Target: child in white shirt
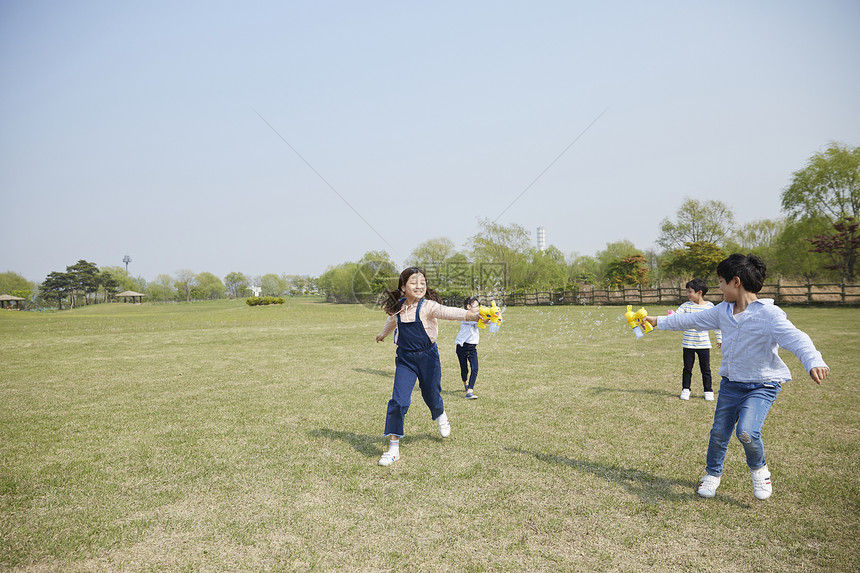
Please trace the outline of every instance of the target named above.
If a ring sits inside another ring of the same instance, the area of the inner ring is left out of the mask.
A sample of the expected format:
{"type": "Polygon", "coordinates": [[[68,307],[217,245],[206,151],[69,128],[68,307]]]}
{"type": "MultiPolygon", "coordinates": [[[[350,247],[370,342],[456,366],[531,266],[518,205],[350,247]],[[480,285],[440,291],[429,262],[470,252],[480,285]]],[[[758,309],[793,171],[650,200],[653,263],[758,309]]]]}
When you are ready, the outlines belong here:
{"type": "MultiPolygon", "coordinates": [[[[478,362],[477,347],[480,337],[478,323],[471,321],[462,321],[460,330],[455,341],[455,347],[461,370],[461,376],[464,386],[466,399],[477,399],[473,391],[478,371],[478,362]],[[471,375],[468,371],[471,366],[471,375]]],[[[469,297],[464,302],[464,308],[469,311],[477,312],[479,308],[479,303],[476,297],[469,297]]]]}

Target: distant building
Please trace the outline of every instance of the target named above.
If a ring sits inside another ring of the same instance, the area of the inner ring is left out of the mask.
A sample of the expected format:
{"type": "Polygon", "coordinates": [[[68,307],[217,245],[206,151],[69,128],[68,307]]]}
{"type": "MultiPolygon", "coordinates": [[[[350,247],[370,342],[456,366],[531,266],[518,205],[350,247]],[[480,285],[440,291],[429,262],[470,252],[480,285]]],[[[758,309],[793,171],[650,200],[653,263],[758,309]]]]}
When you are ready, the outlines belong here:
{"type": "Polygon", "coordinates": [[[261,286],[253,286],[253,285],[248,287],[254,297],[259,297],[261,294],[261,290],[262,290],[261,286]]]}
{"type": "Polygon", "coordinates": [[[545,227],[537,227],[537,246],[540,251],[546,250],[546,242],[545,227]]]}

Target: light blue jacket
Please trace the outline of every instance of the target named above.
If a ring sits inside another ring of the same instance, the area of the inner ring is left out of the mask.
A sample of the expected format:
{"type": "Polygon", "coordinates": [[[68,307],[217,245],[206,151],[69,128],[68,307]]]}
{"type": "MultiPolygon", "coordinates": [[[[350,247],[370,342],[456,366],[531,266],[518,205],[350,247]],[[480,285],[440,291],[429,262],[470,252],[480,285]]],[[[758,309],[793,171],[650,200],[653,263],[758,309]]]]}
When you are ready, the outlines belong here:
{"type": "Polygon", "coordinates": [[[657,317],[657,328],[661,330],[709,330],[718,329],[722,331],[722,357],[719,374],[732,381],[752,383],[765,382],[784,382],[791,379],[791,373],[778,354],[778,348],[782,347],[796,355],[808,373],[814,367],[827,367],[809,336],[797,328],[788,320],[784,311],[774,304],[773,299],[756,299],[739,315],[732,315],[736,304],[723,302],[712,308],[693,314],[676,314],[657,317]]]}

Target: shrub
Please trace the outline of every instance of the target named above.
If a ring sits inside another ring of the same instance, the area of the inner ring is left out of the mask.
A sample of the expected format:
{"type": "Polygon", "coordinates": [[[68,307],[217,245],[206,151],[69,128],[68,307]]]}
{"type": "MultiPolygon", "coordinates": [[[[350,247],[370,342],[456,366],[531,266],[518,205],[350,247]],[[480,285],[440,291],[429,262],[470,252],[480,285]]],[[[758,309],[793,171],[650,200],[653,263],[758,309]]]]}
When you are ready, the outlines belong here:
{"type": "Polygon", "coordinates": [[[281,297],[264,296],[266,297],[250,297],[246,299],[246,303],[250,306],[254,306],[276,304],[285,304],[285,299],[281,297]]]}

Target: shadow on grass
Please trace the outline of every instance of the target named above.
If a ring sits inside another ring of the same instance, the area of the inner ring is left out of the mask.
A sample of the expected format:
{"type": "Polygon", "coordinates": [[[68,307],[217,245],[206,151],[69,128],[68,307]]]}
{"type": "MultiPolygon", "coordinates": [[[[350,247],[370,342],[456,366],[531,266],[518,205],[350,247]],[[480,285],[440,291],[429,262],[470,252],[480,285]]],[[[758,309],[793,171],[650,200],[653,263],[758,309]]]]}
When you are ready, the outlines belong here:
{"type": "Polygon", "coordinates": [[[677,394],[669,391],[661,390],[637,389],[633,389],[617,387],[595,387],[590,389],[590,392],[594,394],[601,394],[609,392],[644,394],[659,396],[675,396],[677,394]]]}
{"type": "MultiPolygon", "coordinates": [[[[308,435],[314,438],[322,438],[337,441],[342,441],[348,444],[358,452],[367,457],[377,457],[387,450],[388,440],[381,435],[374,435],[358,434],[351,432],[326,428],[322,428],[310,431],[309,430],[308,435]]],[[[400,443],[404,446],[418,441],[427,440],[440,441],[443,439],[437,434],[426,434],[409,435],[402,437],[400,443]]]]}
{"type": "MultiPolygon", "coordinates": [[[[532,456],[544,463],[567,466],[579,471],[590,473],[604,480],[620,485],[630,493],[637,496],[644,503],[655,504],[661,501],[688,501],[692,499],[699,499],[695,491],[698,485],[698,481],[679,480],[662,477],[639,470],[612,466],[598,463],[529,451],[517,448],[506,448],[507,451],[532,456]],[[674,491],[675,487],[683,487],[686,491],[682,492],[674,491]]],[[[740,507],[749,507],[749,505],[718,494],[716,500],[740,507]]]]}
{"type": "Polygon", "coordinates": [[[391,378],[393,380],[395,374],[394,371],[388,371],[376,369],[364,368],[353,368],[353,372],[354,371],[358,373],[371,374],[387,378],[391,378]]]}

